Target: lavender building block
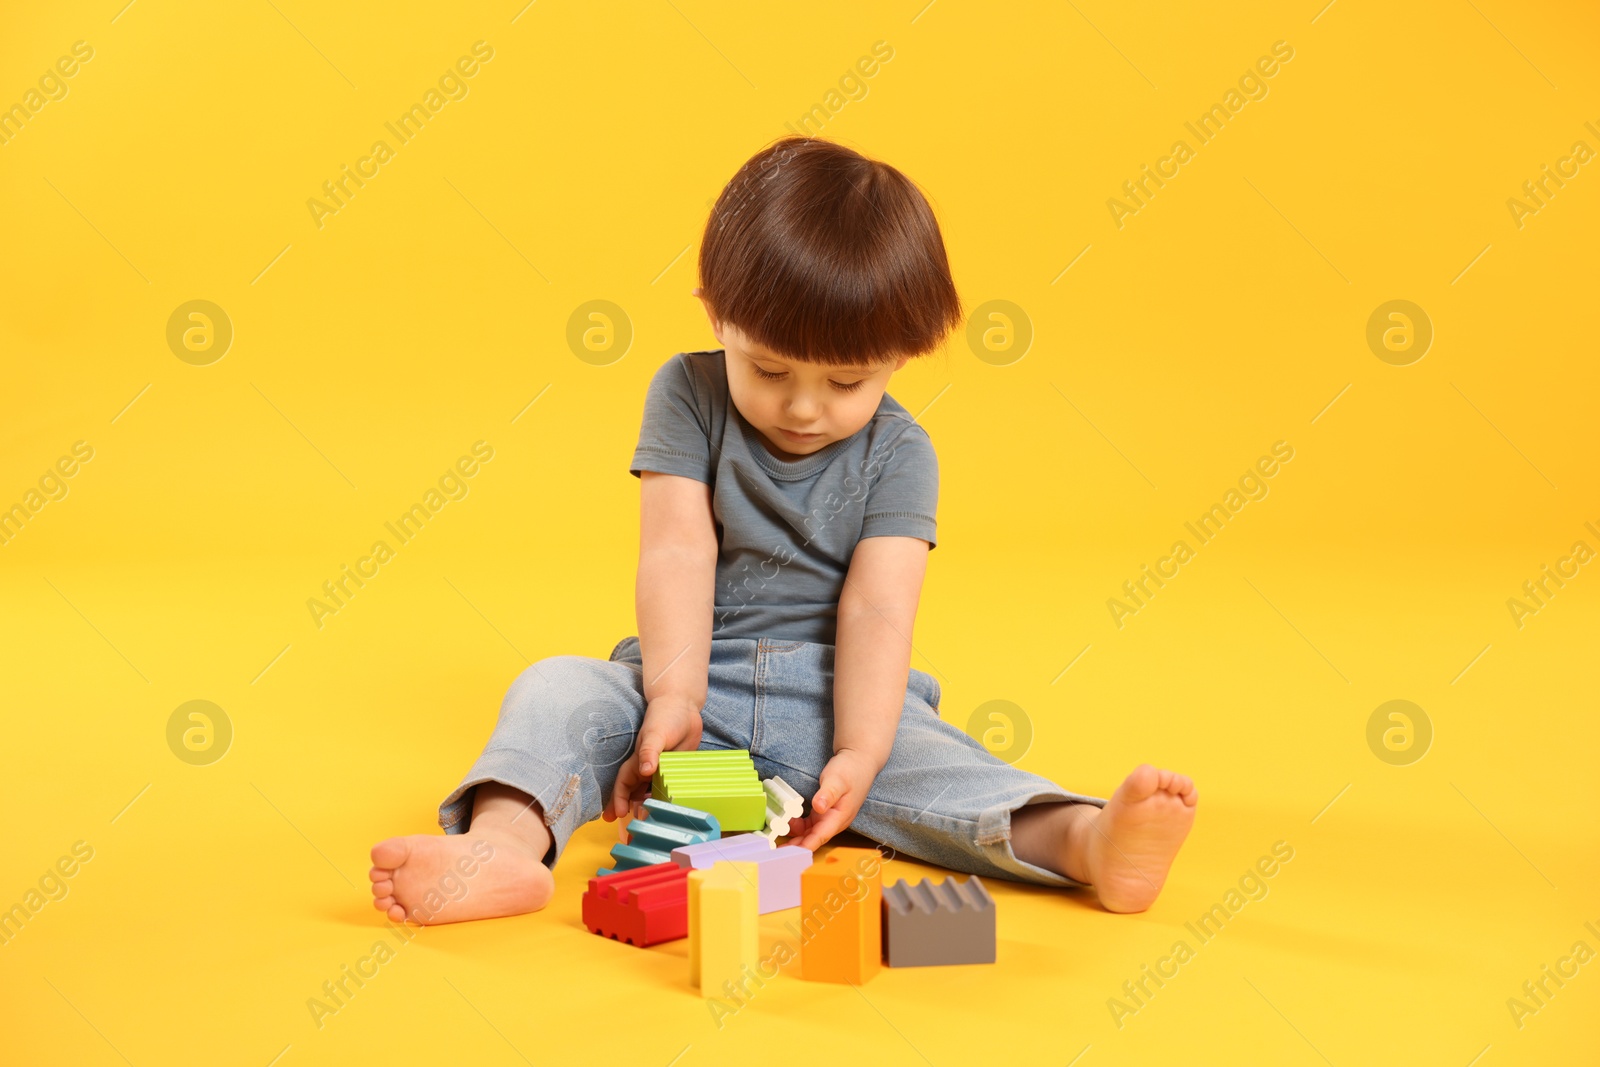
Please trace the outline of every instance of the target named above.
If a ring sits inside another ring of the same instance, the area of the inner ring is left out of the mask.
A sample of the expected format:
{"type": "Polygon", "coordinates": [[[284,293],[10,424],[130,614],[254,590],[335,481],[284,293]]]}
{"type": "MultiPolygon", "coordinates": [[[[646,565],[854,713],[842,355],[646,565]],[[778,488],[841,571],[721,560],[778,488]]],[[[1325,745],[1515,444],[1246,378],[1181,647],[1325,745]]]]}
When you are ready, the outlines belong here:
{"type": "Polygon", "coordinates": [[[707,869],[720,860],[734,861],[755,860],[763,854],[775,851],[774,845],[759,832],[734,835],[671,849],[670,858],[681,867],[692,869],[707,869]]]}
{"type": "Polygon", "coordinates": [[[721,861],[751,862],[757,865],[758,909],[759,914],[800,906],[800,873],[812,864],[813,856],[809,850],[798,846],[774,847],[762,833],[748,833],[678,848],[671,852],[671,859],[681,867],[691,869],[706,869],[721,861]]]}
{"type": "Polygon", "coordinates": [[[801,902],[801,873],[813,863],[813,852],[800,846],[783,846],[751,857],[758,865],[759,912],[763,914],[774,911],[798,907],[801,902]]]}

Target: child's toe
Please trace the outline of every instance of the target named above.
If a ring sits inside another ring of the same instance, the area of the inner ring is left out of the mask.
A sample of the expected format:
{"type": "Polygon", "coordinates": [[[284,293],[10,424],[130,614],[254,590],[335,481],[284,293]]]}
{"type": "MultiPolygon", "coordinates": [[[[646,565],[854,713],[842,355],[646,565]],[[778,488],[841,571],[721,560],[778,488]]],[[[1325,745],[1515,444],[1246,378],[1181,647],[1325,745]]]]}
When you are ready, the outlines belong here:
{"type": "Polygon", "coordinates": [[[392,870],[403,865],[408,857],[410,849],[408,840],[404,837],[391,837],[374,845],[371,851],[371,857],[375,868],[392,870]]]}

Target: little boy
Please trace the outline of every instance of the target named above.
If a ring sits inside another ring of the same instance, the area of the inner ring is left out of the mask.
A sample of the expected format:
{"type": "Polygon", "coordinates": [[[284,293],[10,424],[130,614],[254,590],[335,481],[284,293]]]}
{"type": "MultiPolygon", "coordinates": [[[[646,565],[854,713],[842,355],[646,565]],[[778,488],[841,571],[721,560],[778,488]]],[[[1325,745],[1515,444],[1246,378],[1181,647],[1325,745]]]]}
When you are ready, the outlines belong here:
{"type": "Polygon", "coordinates": [[[822,139],[786,138],[757,153],[724,189],[709,219],[700,254],[701,299],[721,349],[676,354],[653,375],[630,471],[641,479],[641,542],[636,593],[637,634],[620,641],[607,660],[563,654],[538,661],[512,683],[486,749],[438,811],[444,834],[388,838],[372,848],[374,904],[392,919],[438,924],[542,909],[555,889],[551,869],[575,830],[598,815],[614,821],[638,809],[663,750],[748,749],[762,778],[779,775],[811,802],[790,841],[814,850],[846,827],[909,856],[962,872],[1056,886],[1093,885],[1107,910],[1136,913],[1153,904],[1193,820],[1198,794],[1189,777],[1141,764],[1107,800],[1069,792],[1042,777],[1006,764],[939,716],[940,688],[933,676],[910,667],[911,636],[929,552],[936,542],[937,463],[929,435],[886,391],[889,377],[912,357],[932,351],[963,320],[939,228],[922,193],[899,170],[822,139]]]}

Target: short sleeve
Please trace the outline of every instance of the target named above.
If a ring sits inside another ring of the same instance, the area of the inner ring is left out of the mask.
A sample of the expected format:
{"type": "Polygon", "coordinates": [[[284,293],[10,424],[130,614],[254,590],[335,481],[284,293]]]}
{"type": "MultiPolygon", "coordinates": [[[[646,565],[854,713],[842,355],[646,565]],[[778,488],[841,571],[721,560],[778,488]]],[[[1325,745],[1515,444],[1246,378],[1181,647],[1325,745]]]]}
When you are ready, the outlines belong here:
{"type": "Polygon", "coordinates": [[[867,471],[869,481],[861,537],[884,536],[910,536],[928,541],[931,548],[936,546],[936,511],[938,488],[937,456],[927,433],[919,426],[913,426],[897,438],[887,450],[869,457],[867,471]]]}
{"type": "Polygon", "coordinates": [[[702,410],[689,369],[681,353],[665,362],[653,376],[647,390],[639,439],[630,464],[630,473],[637,477],[645,470],[684,476],[710,484],[715,480],[708,426],[709,414],[702,410]]]}

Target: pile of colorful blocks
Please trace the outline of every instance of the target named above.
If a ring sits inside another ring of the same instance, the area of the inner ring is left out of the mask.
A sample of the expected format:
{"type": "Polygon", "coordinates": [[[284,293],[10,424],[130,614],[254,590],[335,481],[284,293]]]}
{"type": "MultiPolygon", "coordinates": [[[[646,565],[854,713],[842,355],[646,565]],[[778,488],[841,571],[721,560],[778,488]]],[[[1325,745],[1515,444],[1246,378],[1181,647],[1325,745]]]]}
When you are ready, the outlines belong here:
{"type": "Polygon", "coordinates": [[[599,869],[582,898],[583,923],[594,933],[640,947],[688,937],[691,984],[709,996],[742,979],[758,967],[758,915],[798,907],[802,979],[860,984],[882,968],[995,962],[995,904],[980,880],[881,884],[879,854],[873,849],[835,848],[816,862],[808,849],[776,844],[803,810],[803,799],[779,777],[760,780],[748,751],[663,752],[643,818],[629,823],[630,841],[612,848],[613,867],[599,869]]]}

